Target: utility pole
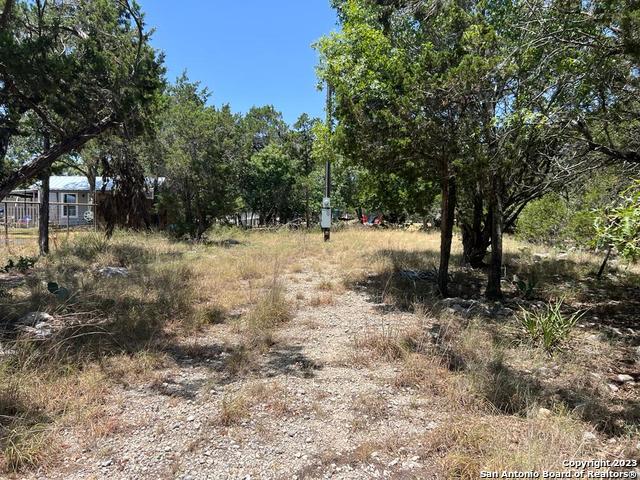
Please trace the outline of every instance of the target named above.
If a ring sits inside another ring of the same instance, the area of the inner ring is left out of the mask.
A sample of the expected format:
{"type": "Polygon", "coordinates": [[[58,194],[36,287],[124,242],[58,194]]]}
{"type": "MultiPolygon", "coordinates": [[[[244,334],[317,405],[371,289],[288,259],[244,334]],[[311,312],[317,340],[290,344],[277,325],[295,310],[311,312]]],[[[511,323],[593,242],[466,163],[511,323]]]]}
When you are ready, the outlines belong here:
{"type": "MultiPolygon", "coordinates": [[[[332,214],[330,198],[331,190],[331,167],[330,158],[328,155],[325,162],[325,186],[324,197],[322,203],[321,225],[325,242],[330,240],[330,233],[332,218],[332,214]]],[[[332,88],[327,80],[326,91],[326,125],[330,137],[332,132],[332,88]]]]}

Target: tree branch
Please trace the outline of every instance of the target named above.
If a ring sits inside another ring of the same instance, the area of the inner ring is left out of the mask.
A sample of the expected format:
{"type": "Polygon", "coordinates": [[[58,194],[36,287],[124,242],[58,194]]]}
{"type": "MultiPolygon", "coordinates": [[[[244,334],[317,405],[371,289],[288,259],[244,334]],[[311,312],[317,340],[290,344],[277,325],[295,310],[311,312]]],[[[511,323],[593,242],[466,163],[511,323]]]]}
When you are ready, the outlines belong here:
{"type": "Polygon", "coordinates": [[[73,135],[66,137],[57,144],[34,159],[11,173],[6,177],[0,181],[0,199],[7,197],[13,189],[22,183],[30,180],[34,178],[45,169],[50,167],[58,158],[69,151],[76,150],[103,132],[117,125],[110,116],[100,122],[77,132],[73,135]]]}

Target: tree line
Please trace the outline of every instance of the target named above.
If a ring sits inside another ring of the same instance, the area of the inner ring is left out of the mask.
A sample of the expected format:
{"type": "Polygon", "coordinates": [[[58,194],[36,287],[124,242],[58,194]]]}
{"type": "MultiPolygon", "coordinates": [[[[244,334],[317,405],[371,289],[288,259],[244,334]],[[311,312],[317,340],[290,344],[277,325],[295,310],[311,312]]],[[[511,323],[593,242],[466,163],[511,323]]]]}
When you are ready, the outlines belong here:
{"type": "Polygon", "coordinates": [[[300,218],[307,225],[315,224],[322,194],[322,163],[328,154],[334,159],[334,205],[345,210],[361,204],[382,207],[392,195],[398,212],[409,202],[406,193],[380,194],[379,179],[367,176],[332,152],[324,126],[304,113],[292,127],[273,106],[255,107],[244,115],[234,113],[229,105],[218,108],[210,104],[210,92],[184,75],[171,83],[166,81],[162,55],[152,47],[152,35],[139,5],[134,0],[6,1],[0,2],[0,198],[4,198],[15,188],[39,179],[45,187],[50,173],[71,172],[88,176],[93,191],[98,174],[113,179],[114,191],[101,207],[111,229],[118,221],[134,226],[150,222],[144,199],[145,177],[165,177],[158,208],[167,224],[177,233],[199,236],[214,222],[250,210],[262,225],[300,218]]]}
{"type": "Polygon", "coordinates": [[[446,295],[453,226],[456,221],[461,231],[465,263],[480,268],[489,248],[491,253],[486,293],[491,298],[501,298],[502,233],[513,228],[525,206],[549,192],[559,191],[614,163],[622,176],[637,176],[640,163],[638,138],[640,105],[640,4],[631,0],[550,1],[484,0],[432,1],[398,0],[332,0],[340,18],[341,30],[322,39],[317,45],[322,57],[319,74],[335,91],[337,130],[334,142],[350,159],[382,174],[392,172],[405,178],[431,180],[440,186],[442,227],[439,288],[446,295]]]}
{"type": "MultiPolygon", "coordinates": [[[[548,195],[572,196],[586,180],[613,168],[628,207],[612,207],[617,214],[598,227],[609,245],[626,243],[621,251],[639,251],[634,183],[640,167],[640,65],[640,8],[635,0],[331,0],[339,18],[340,30],[317,41],[319,81],[330,86],[334,129],[305,114],[291,127],[273,106],[254,107],[245,114],[234,113],[230,105],[213,106],[210,92],[185,74],[172,83],[166,81],[162,54],[155,50],[142,10],[134,0],[88,0],[48,1],[4,0],[0,2],[0,198],[16,187],[40,178],[44,185],[54,169],[76,169],[94,180],[99,173],[114,180],[114,190],[102,208],[110,229],[119,222],[134,226],[151,222],[143,191],[147,177],[164,178],[155,212],[175,234],[199,237],[215,222],[247,221],[237,214],[252,212],[262,224],[298,220],[309,226],[315,224],[322,194],[323,163],[328,157],[334,165],[332,204],[343,211],[381,211],[393,219],[435,217],[441,226],[440,291],[446,296],[453,231],[458,227],[462,237],[464,263],[479,269],[490,250],[487,296],[501,297],[502,234],[514,230],[520,217],[547,201],[552,211],[558,203],[548,195]]],[[[534,233],[540,221],[523,222],[534,233]]]]}

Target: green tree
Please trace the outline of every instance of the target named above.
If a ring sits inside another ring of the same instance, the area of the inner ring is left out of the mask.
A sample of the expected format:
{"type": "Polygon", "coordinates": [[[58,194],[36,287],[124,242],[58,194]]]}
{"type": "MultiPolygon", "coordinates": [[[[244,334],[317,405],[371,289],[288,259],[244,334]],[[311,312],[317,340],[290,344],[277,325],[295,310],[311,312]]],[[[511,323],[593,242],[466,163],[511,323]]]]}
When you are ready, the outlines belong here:
{"type": "Polygon", "coordinates": [[[249,163],[249,170],[245,177],[246,186],[245,201],[250,210],[259,214],[261,224],[268,224],[277,221],[284,223],[293,216],[294,212],[290,196],[295,184],[296,178],[295,164],[280,145],[271,143],[252,156],[249,163]]]}
{"type": "Polygon", "coordinates": [[[538,57],[538,68],[556,79],[555,88],[549,91],[558,99],[558,108],[549,112],[549,117],[566,125],[566,144],[582,155],[589,155],[601,161],[623,164],[640,164],[640,77],[638,73],[640,57],[640,4],[634,0],[602,0],[555,2],[536,1],[527,3],[527,21],[514,22],[514,29],[530,30],[532,25],[536,25],[533,41],[543,54],[538,57]]]}
{"type": "Polygon", "coordinates": [[[311,203],[314,190],[317,190],[318,184],[317,179],[313,174],[318,168],[313,156],[313,149],[315,138],[314,127],[320,120],[310,117],[305,113],[300,116],[289,133],[286,144],[287,150],[297,165],[296,186],[304,204],[305,220],[308,229],[311,225],[311,220],[312,210],[311,203]]]}
{"type": "Polygon", "coordinates": [[[239,117],[232,113],[229,106],[224,106],[220,109],[207,105],[210,95],[206,88],[202,90],[198,82],[191,82],[184,73],[168,91],[167,106],[163,114],[159,134],[161,149],[156,146],[151,146],[151,153],[162,153],[165,159],[162,166],[155,165],[156,170],[167,176],[167,183],[161,199],[161,208],[168,212],[171,221],[175,223],[179,233],[187,233],[198,238],[217,220],[234,213],[238,181],[237,172],[243,157],[242,137],[239,117]]]}
{"type": "Polygon", "coordinates": [[[564,89],[570,82],[559,76],[557,68],[541,69],[539,65],[554,55],[540,43],[540,34],[548,25],[537,28],[535,10],[526,2],[477,0],[471,2],[335,0],[343,30],[319,42],[321,55],[320,76],[335,86],[340,146],[347,156],[383,175],[393,174],[425,183],[439,181],[441,185],[442,225],[440,289],[445,294],[454,204],[458,206],[457,216],[462,229],[465,260],[473,266],[480,266],[490,244],[492,253],[487,286],[487,296],[499,299],[502,261],[502,233],[512,227],[526,204],[578,176],[579,168],[573,161],[580,154],[567,147],[566,120],[562,119],[564,89]]]}
{"type": "Polygon", "coordinates": [[[89,140],[108,130],[144,119],[146,109],[162,86],[162,58],[149,44],[150,35],[145,26],[142,11],[134,0],[115,0],[60,2],[4,0],[0,17],[0,140],[0,199],[22,182],[30,180],[49,168],[61,156],[79,149],[89,140]],[[37,118],[41,129],[46,129],[50,144],[29,161],[19,165],[6,163],[6,155],[16,136],[36,134],[24,121],[31,117],[37,118]]]}
{"type": "Polygon", "coordinates": [[[317,44],[321,54],[320,77],[331,85],[335,93],[335,115],[338,120],[336,135],[341,149],[346,156],[376,174],[385,175],[392,173],[408,179],[436,180],[440,185],[442,202],[441,211],[441,252],[439,274],[439,289],[446,296],[456,193],[457,160],[461,160],[456,135],[462,104],[452,90],[451,73],[459,64],[463,55],[458,45],[467,21],[463,10],[454,3],[443,4],[438,15],[427,15],[428,5],[418,4],[415,9],[404,8],[404,1],[390,7],[365,0],[334,1],[342,24],[341,31],[323,39],[317,44]]]}

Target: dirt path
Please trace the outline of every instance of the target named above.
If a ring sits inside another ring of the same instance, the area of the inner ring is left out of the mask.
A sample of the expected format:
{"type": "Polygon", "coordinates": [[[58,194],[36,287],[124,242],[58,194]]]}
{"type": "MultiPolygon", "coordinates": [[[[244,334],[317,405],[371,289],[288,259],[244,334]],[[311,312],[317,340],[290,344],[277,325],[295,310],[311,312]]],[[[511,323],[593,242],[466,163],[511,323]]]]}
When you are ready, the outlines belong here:
{"type": "Polygon", "coordinates": [[[236,355],[227,340],[234,335],[228,325],[215,325],[199,338],[177,346],[172,353],[176,366],[161,371],[156,381],[144,386],[119,388],[106,402],[110,404],[112,424],[111,430],[101,441],[83,446],[70,435],[62,464],[46,474],[46,478],[104,478],[117,479],[180,478],[184,479],[305,478],[431,478],[429,464],[413,450],[410,438],[426,433],[441,421],[439,410],[417,392],[394,384],[398,369],[392,362],[370,362],[354,353],[354,337],[369,331],[396,328],[417,322],[411,314],[387,312],[358,291],[326,292],[320,290],[323,279],[308,271],[287,276],[287,296],[298,305],[293,320],[278,330],[274,347],[260,358],[259,365],[248,375],[231,374],[229,367],[236,355]]]}

